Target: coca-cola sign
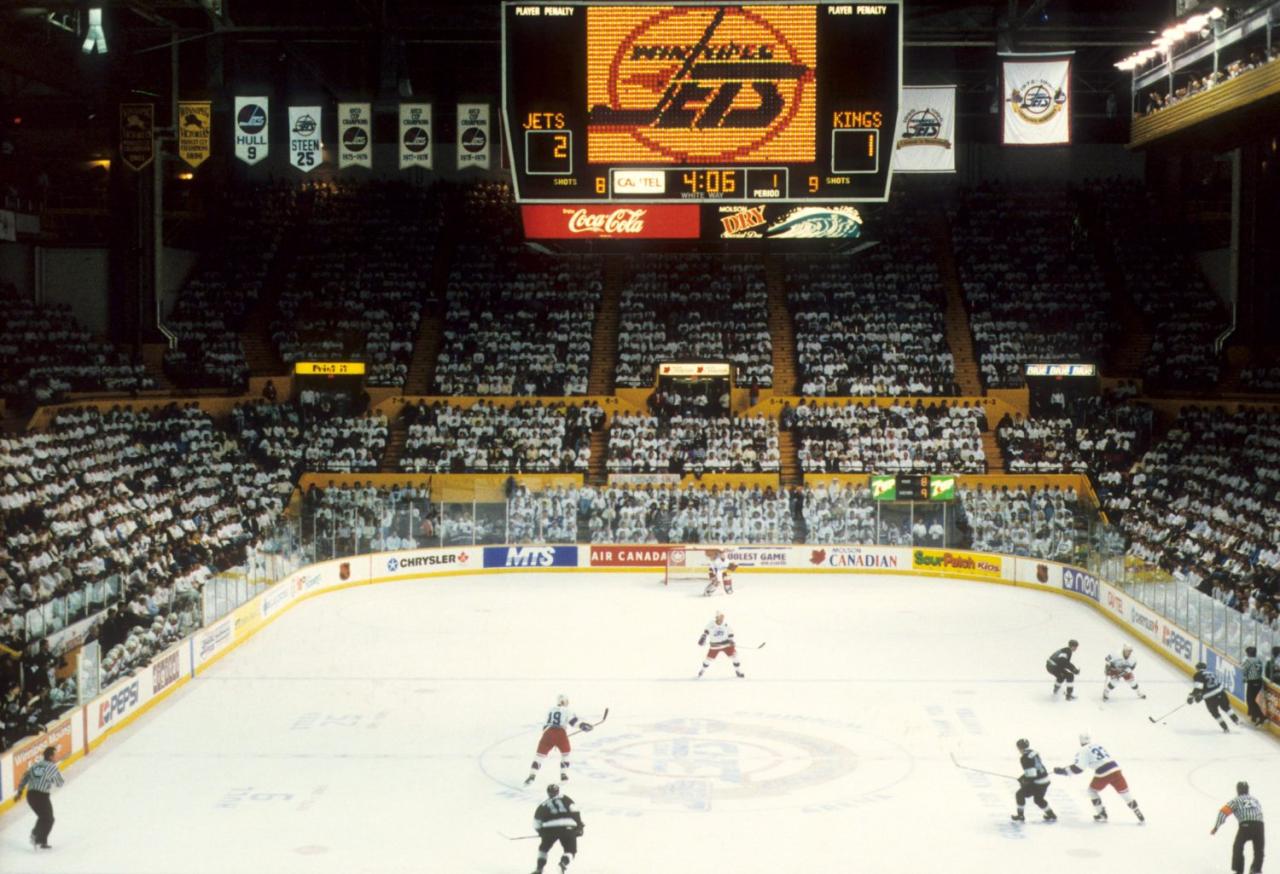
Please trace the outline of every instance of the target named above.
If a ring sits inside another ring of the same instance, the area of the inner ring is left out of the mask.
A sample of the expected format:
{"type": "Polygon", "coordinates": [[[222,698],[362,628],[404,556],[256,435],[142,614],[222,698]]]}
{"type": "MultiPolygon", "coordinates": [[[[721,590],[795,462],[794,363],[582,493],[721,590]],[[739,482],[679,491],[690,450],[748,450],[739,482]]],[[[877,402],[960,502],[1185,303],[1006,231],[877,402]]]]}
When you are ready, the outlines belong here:
{"type": "Polygon", "coordinates": [[[692,239],[700,237],[700,211],[697,205],[650,205],[619,206],[604,204],[571,206],[555,205],[525,205],[521,207],[526,236],[532,239],[580,239],[584,238],[645,239],[692,239]]]}

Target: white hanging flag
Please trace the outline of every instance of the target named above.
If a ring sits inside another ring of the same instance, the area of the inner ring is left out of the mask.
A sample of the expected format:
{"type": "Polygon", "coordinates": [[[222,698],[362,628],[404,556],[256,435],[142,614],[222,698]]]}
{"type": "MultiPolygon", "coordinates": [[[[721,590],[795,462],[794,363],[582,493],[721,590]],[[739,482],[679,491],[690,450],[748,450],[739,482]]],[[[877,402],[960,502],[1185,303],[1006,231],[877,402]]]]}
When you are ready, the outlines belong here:
{"type": "Polygon", "coordinates": [[[250,165],[255,164],[267,157],[269,152],[269,99],[265,97],[244,97],[236,96],[235,101],[235,121],[234,132],[236,157],[250,165]]]}
{"type": "Polygon", "coordinates": [[[432,104],[402,103],[400,107],[399,124],[400,150],[399,167],[403,169],[414,167],[432,170],[433,135],[432,130],[432,104]]]}
{"type": "Polygon", "coordinates": [[[338,108],[339,124],[339,168],[356,167],[371,168],[371,107],[369,103],[340,103],[338,108]]]}
{"type": "Polygon", "coordinates": [[[457,165],[459,169],[473,168],[488,169],[490,165],[490,129],[488,104],[459,104],[457,122],[457,165]]]}
{"type": "Polygon", "coordinates": [[[321,135],[321,106],[290,106],[288,113],[289,124],[290,162],[293,167],[306,173],[323,163],[321,135]]]}
{"type": "Polygon", "coordinates": [[[955,86],[904,87],[899,115],[900,124],[894,149],[893,172],[918,173],[955,173],[955,86]]]}
{"type": "Polygon", "coordinates": [[[1070,78],[1071,56],[1058,54],[1050,56],[1033,56],[1029,55],[1007,56],[1003,64],[1002,91],[1003,113],[1003,144],[1022,145],[1060,144],[1070,143],[1070,78]]]}

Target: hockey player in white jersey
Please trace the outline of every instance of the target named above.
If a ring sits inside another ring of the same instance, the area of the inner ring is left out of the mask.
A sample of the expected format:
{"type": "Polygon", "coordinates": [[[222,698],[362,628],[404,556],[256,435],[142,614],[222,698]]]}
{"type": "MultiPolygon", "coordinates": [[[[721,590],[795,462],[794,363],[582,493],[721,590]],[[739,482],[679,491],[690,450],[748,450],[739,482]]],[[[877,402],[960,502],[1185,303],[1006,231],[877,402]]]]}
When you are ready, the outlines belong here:
{"type": "Polygon", "coordinates": [[[548,711],[531,769],[524,783],[526,786],[533,783],[547,755],[552,748],[558,749],[560,753],[560,781],[567,781],[570,764],[570,748],[567,729],[575,726],[584,732],[593,730],[593,725],[579,719],[575,712],[570,709],[568,695],[558,695],[556,706],[548,711]]]}
{"type": "Polygon", "coordinates": [[[741,678],[745,676],[741,669],[741,665],[736,653],[733,630],[725,620],[724,612],[717,612],[713,621],[708,623],[698,641],[699,646],[708,645],[709,647],[697,676],[701,677],[714,659],[723,652],[730,658],[735,669],[737,677],[741,678]]]}
{"type": "Polygon", "coordinates": [[[722,584],[726,594],[732,594],[733,590],[730,572],[737,569],[736,565],[730,564],[724,556],[724,551],[714,550],[708,552],[710,556],[708,568],[708,583],[704,591],[704,596],[711,596],[722,584]]]}
{"type": "Polygon", "coordinates": [[[1088,792],[1095,810],[1094,821],[1107,822],[1108,816],[1099,794],[1101,790],[1109,786],[1119,793],[1121,798],[1134,813],[1140,823],[1145,823],[1145,818],[1140,810],[1137,802],[1129,797],[1129,788],[1120,767],[1101,744],[1093,743],[1089,734],[1083,732],[1079,737],[1081,748],[1072,765],[1053,768],[1055,774],[1066,776],[1093,771],[1094,776],[1089,785],[1088,792]]]}
{"type": "Polygon", "coordinates": [[[1120,657],[1108,653],[1105,659],[1105,668],[1106,682],[1102,697],[1104,701],[1109,701],[1111,691],[1115,689],[1118,680],[1125,680],[1140,699],[1145,699],[1146,695],[1140,690],[1135,675],[1136,661],[1133,657],[1133,648],[1127,644],[1123,644],[1120,657]]]}

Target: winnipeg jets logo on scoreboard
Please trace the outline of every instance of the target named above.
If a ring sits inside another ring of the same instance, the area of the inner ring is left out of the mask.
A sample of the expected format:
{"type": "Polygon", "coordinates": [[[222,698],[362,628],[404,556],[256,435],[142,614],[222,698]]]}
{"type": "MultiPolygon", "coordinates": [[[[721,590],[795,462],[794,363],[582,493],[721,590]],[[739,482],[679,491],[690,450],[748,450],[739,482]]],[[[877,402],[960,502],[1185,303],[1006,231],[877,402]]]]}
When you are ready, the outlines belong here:
{"type": "Polygon", "coordinates": [[[736,161],[812,162],[815,154],[817,30],[814,6],[677,7],[589,7],[587,24],[588,160],[593,163],[706,163],[736,161]]]}

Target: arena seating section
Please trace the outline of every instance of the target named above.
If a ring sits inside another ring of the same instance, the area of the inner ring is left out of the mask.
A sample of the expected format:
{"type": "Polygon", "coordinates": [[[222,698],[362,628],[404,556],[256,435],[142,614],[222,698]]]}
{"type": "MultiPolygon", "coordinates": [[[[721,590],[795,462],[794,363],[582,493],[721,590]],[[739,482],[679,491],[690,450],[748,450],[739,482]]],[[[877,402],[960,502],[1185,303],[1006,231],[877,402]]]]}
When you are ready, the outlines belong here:
{"type": "MultiPolygon", "coordinates": [[[[179,340],[165,358],[165,373],[178,389],[229,389],[218,419],[193,405],[160,398],[136,409],[67,405],[42,428],[0,435],[0,645],[23,649],[51,630],[95,613],[108,678],[124,675],[198,623],[201,590],[214,575],[247,567],[281,547],[272,533],[304,472],[361,475],[302,493],[300,534],[317,557],[488,538],[518,542],[807,544],[939,542],[944,520],[895,517],[873,501],[868,486],[840,473],[1085,474],[1133,559],[1155,565],[1275,627],[1280,563],[1280,412],[1186,405],[1167,434],[1151,406],[1114,393],[1032,418],[960,393],[949,323],[962,300],[984,389],[1018,388],[1028,361],[1104,361],[1123,342],[1124,294],[1153,338],[1143,372],[1149,389],[1212,389],[1222,374],[1212,342],[1225,324],[1215,296],[1183,254],[1172,229],[1151,226],[1142,189],[1108,181],[1077,192],[987,187],[960,192],[935,214],[902,200],[884,207],[878,244],[854,255],[538,254],[523,245],[508,188],[484,181],[459,189],[318,183],[250,187],[226,193],[204,252],[166,321],[179,340]],[[312,387],[288,397],[249,397],[244,335],[266,325],[279,373],[290,361],[356,358],[368,362],[368,391],[391,406],[312,387]],[[668,390],[651,392],[657,362],[690,358],[733,362],[739,397],[668,390]],[[501,474],[500,522],[483,519],[410,474],[501,474]],[[794,326],[795,393],[755,405],[773,385],[778,318],[794,326]],[[616,306],[616,357],[594,348],[599,314],[616,306]],[[616,398],[585,398],[594,365],[620,389],[616,398]],[[438,327],[439,352],[424,365],[418,341],[438,327]],[[519,474],[569,475],[574,481],[530,486],[519,474]],[[375,471],[405,474],[405,483],[358,482],[375,471]],[[1081,205],[1105,199],[1109,208],[1090,215],[1081,205]],[[952,252],[937,251],[949,222],[952,252]],[[399,399],[416,372],[419,388],[399,399]]],[[[0,390],[11,404],[51,403],[77,391],[131,395],[156,386],[146,370],[76,324],[65,307],[23,301],[12,287],[0,287],[0,390]]],[[[962,486],[945,522],[949,545],[1075,562],[1098,532],[1093,499],[1070,487],[986,482],[962,486]]],[[[0,734],[7,745],[75,700],[74,680],[54,676],[58,655],[31,646],[22,695],[8,677],[0,707],[0,734]]],[[[1240,386],[1280,391],[1280,369],[1259,363],[1239,373],[1240,386]]]]}

